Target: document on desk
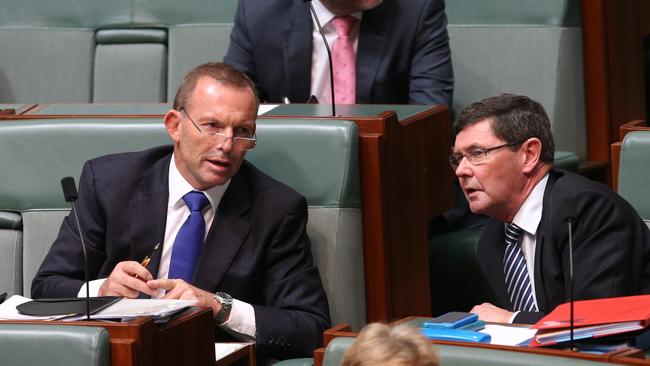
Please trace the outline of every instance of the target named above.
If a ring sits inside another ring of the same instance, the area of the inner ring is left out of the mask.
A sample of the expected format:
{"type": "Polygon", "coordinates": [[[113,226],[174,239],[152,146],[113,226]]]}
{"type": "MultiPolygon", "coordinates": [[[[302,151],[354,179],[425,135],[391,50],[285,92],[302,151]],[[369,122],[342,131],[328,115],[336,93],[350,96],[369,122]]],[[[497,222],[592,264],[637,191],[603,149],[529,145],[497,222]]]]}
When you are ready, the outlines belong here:
{"type": "Polygon", "coordinates": [[[221,342],[217,342],[215,345],[215,361],[220,360],[233,353],[246,346],[251,343],[243,342],[229,342],[225,343],[221,342]]]}
{"type": "MultiPolygon", "coordinates": [[[[140,316],[152,316],[160,319],[168,317],[188,307],[193,306],[196,302],[192,300],[164,299],[127,299],[125,298],[90,316],[94,319],[128,319],[140,316]]],[[[79,320],[85,316],[67,318],[64,320],[79,320]]]]}
{"type": "Polygon", "coordinates": [[[516,346],[531,339],[531,338],[535,336],[537,330],[524,326],[503,325],[497,324],[486,324],[484,329],[479,332],[490,334],[492,338],[490,344],[513,346],[516,346]]]}
{"type": "Polygon", "coordinates": [[[264,114],[269,112],[279,106],[278,104],[261,104],[259,107],[258,112],[258,116],[260,116],[264,114]]]}

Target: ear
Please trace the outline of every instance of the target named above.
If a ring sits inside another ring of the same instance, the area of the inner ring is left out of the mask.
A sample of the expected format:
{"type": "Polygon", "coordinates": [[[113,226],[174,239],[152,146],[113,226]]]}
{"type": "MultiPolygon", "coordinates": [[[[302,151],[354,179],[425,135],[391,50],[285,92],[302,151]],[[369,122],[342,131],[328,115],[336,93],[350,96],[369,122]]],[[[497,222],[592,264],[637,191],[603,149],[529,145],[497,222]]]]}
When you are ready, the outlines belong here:
{"type": "Polygon", "coordinates": [[[528,174],[532,172],[540,162],[540,159],[542,147],[541,141],[537,138],[534,137],[529,139],[522,143],[521,150],[523,153],[523,169],[524,173],[528,174]]]}
{"type": "Polygon", "coordinates": [[[168,111],[163,118],[164,123],[167,131],[172,140],[176,143],[180,140],[180,124],[182,116],[180,112],[176,110],[172,109],[173,110],[168,111]]]}

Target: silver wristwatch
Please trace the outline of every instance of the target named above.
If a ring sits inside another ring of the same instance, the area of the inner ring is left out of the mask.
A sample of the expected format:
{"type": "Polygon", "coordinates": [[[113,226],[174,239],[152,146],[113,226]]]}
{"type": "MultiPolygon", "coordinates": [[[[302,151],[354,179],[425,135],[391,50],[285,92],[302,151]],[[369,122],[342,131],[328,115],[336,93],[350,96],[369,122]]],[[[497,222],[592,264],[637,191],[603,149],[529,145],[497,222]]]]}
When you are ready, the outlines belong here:
{"type": "Polygon", "coordinates": [[[215,323],[218,325],[225,323],[229,318],[231,312],[233,300],[229,294],[222,292],[217,292],[213,297],[221,304],[221,308],[215,317],[215,323]]]}

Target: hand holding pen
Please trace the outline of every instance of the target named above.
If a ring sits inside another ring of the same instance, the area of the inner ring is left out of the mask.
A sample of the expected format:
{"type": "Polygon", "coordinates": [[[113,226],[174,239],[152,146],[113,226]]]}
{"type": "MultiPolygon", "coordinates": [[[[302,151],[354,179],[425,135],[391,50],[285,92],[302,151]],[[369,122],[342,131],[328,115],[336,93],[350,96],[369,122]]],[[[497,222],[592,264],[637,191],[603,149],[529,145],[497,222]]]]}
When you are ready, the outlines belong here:
{"type": "MultiPolygon", "coordinates": [[[[143,259],[140,263],[146,269],[151,260],[151,258],[156,252],[160,246],[160,243],[157,243],[154,247],[151,253],[143,259]]],[[[139,278],[139,277],[136,273],[135,278],[139,278]]]]}
{"type": "Polygon", "coordinates": [[[161,243],[157,243],[150,254],[144,258],[141,262],[129,261],[119,262],[108,277],[103,282],[99,290],[99,296],[120,296],[130,298],[137,298],[142,293],[152,296],[157,295],[157,290],[151,288],[147,285],[147,281],[153,280],[153,277],[147,268],[151,260],[161,247],[161,243]]]}

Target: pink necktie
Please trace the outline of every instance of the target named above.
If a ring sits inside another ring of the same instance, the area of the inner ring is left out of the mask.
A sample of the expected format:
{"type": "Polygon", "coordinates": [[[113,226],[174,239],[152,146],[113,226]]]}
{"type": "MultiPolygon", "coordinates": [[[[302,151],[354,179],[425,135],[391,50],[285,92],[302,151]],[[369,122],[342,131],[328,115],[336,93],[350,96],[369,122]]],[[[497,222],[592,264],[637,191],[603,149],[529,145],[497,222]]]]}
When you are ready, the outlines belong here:
{"type": "Polygon", "coordinates": [[[350,36],[351,30],[357,19],[350,16],[336,17],[331,21],[337,34],[337,39],[333,46],[333,61],[335,100],[335,104],[354,104],[356,100],[355,90],[356,88],[356,57],[353,42],[350,36]]]}

